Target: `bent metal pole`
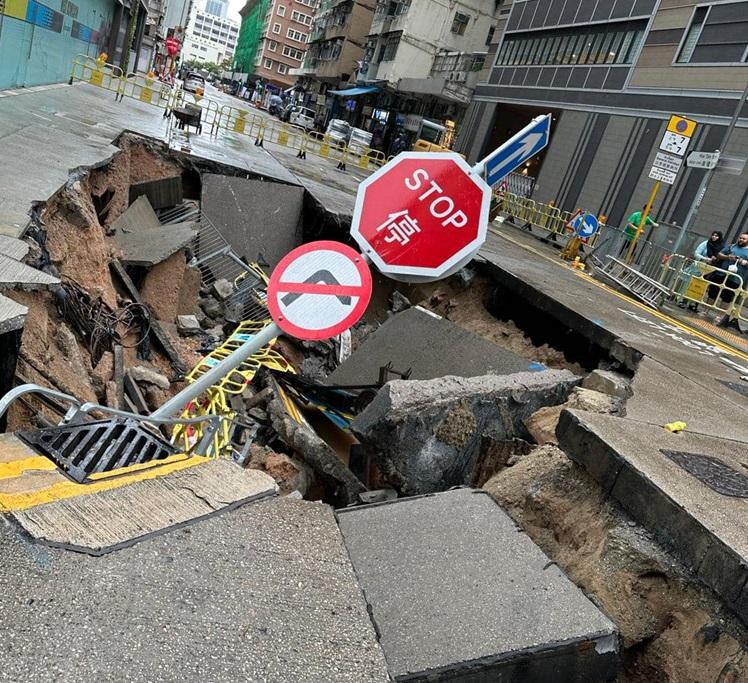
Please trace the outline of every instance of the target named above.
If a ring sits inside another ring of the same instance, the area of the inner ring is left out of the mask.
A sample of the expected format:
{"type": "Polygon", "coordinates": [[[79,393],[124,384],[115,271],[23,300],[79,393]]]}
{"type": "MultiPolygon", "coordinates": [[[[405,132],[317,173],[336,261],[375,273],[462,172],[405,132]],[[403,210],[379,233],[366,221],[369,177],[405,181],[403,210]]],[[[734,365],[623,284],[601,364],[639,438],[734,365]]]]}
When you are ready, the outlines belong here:
{"type": "Polygon", "coordinates": [[[268,344],[282,332],[275,323],[271,323],[257,334],[252,337],[230,355],[166,402],[149,416],[159,418],[170,417],[180,412],[191,401],[198,397],[217,383],[230,372],[238,367],[255,353],[268,344]]]}

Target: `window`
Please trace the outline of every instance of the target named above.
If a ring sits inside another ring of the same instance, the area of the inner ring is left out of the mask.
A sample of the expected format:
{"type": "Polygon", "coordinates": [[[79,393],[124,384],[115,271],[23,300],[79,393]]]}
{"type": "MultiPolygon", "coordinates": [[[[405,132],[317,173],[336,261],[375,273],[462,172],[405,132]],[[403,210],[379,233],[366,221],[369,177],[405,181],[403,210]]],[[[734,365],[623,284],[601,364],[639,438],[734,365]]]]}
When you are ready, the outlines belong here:
{"type": "Polygon", "coordinates": [[[292,20],[302,23],[306,25],[311,25],[312,21],[312,17],[310,16],[294,10],[292,13],[292,20]]]}
{"type": "Polygon", "coordinates": [[[495,26],[491,26],[489,29],[485,43],[486,46],[490,46],[494,36],[495,32],[495,26]]]}
{"type": "Polygon", "coordinates": [[[382,61],[390,61],[394,59],[399,45],[400,39],[399,35],[387,39],[382,59],[382,61]]]}
{"type": "Polygon", "coordinates": [[[280,34],[281,32],[281,28],[282,28],[280,23],[275,23],[273,26],[272,32],[275,34],[280,34]]]}
{"type": "Polygon", "coordinates": [[[691,59],[702,31],[709,7],[698,7],[695,11],[689,28],[677,59],[678,63],[688,63],[691,59]]]}
{"type": "Polygon", "coordinates": [[[281,17],[284,17],[286,12],[286,7],[282,5],[279,5],[276,9],[276,14],[281,17]]]}
{"type": "Polygon", "coordinates": [[[273,63],[274,62],[270,59],[265,58],[263,65],[265,69],[272,69],[273,63]]]}
{"type": "Polygon", "coordinates": [[[464,35],[470,18],[468,15],[456,11],[451,30],[452,32],[459,35],[464,35]]]}
{"type": "Polygon", "coordinates": [[[748,62],[748,2],[728,2],[696,8],[677,58],[678,63],[724,64],[748,62]]]}
{"type": "Polygon", "coordinates": [[[288,67],[287,65],[282,63],[278,63],[277,65],[277,69],[278,73],[284,75],[288,73],[288,67]]]}
{"type": "Polygon", "coordinates": [[[496,59],[496,65],[524,65],[631,64],[643,39],[646,22],[639,20],[611,24],[544,31],[533,31],[525,34],[511,33],[505,37],[496,59]]]}
{"type": "Polygon", "coordinates": [[[301,61],[304,55],[304,52],[295,48],[288,46],[284,46],[283,51],[283,55],[290,58],[301,61]]]}
{"type": "Polygon", "coordinates": [[[274,52],[276,52],[278,45],[277,41],[273,40],[270,40],[268,44],[268,50],[274,52]]]}
{"type": "Polygon", "coordinates": [[[316,0],[297,0],[295,1],[299,2],[304,5],[310,7],[314,8],[316,4],[316,0]]]}
{"type": "Polygon", "coordinates": [[[293,29],[289,28],[287,32],[287,37],[292,40],[299,42],[306,42],[307,36],[306,34],[300,32],[293,29]]]}

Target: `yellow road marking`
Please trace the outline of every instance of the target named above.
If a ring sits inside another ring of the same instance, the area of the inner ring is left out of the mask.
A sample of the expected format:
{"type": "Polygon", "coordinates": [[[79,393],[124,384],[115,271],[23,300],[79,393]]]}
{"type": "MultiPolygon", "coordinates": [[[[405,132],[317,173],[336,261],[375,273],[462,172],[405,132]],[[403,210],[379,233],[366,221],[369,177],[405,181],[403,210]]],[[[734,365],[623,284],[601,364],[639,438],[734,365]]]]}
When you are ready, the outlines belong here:
{"type": "MultiPolygon", "coordinates": [[[[201,456],[187,456],[183,454],[178,454],[166,459],[154,462],[140,464],[110,472],[98,473],[91,476],[92,483],[80,484],[67,480],[38,491],[7,494],[0,494],[0,511],[7,512],[26,509],[41,504],[112,489],[129,484],[155,478],[198,465],[209,460],[201,456]]],[[[26,458],[23,462],[33,461],[37,458],[26,458]]],[[[33,466],[27,469],[38,469],[33,466]]]]}
{"type": "Polygon", "coordinates": [[[55,463],[43,456],[33,456],[0,464],[0,480],[10,478],[15,478],[29,470],[48,471],[57,469],[55,463]]]}
{"type": "Polygon", "coordinates": [[[490,228],[491,232],[497,236],[510,242],[521,248],[531,252],[552,263],[556,266],[571,272],[598,287],[614,295],[620,299],[639,308],[644,311],[679,328],[695,337],[712,345],[729,354],[739,358],[744,361],[748,361],[748,354],[743,353],[723,343],[719,340],[696,329],[619,292],[605,284],[596,280],[585,273],[576,270],[572,270],[555,259],[527,245],[521,243],[505,235],[494,228],[490,228]]]}

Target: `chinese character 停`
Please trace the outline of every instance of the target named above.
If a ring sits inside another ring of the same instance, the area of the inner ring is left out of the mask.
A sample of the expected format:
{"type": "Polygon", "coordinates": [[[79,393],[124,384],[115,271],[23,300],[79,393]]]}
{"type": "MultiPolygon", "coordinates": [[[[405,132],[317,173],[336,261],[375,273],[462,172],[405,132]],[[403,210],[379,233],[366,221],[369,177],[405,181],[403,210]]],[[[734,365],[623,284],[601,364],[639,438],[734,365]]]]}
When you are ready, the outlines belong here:
{"type": "Polygon", "coordinates": [[[421,232],[417,220],[408,215],[407,209],[399,212],[390,214],[387,220],[377,228],[377,232],[384,230],[388,230],[388,235],[384,238],[385,242],[390,243],[396,242],[403,246],[409,243],[413,234],[421,232]]]}

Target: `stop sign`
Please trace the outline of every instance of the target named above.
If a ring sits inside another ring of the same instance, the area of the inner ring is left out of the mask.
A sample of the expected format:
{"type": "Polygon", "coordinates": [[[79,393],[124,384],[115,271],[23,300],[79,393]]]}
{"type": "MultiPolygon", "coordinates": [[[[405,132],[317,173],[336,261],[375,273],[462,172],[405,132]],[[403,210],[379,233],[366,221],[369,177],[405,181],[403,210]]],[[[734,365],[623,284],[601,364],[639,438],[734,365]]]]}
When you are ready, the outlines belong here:
{"type": "Polygon", "coordinates": [[[480,177],[471,174],[471,167],[458,154],[406,152],[399,155],[360,184],[352,222],[351,233],[364,253],[368,255],[382,273],[394,275],[418,276],[422,279],[434,279],[445,276],[465,263],[485,241],[491,194],[490,189],[480,177]]]}

